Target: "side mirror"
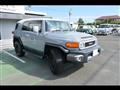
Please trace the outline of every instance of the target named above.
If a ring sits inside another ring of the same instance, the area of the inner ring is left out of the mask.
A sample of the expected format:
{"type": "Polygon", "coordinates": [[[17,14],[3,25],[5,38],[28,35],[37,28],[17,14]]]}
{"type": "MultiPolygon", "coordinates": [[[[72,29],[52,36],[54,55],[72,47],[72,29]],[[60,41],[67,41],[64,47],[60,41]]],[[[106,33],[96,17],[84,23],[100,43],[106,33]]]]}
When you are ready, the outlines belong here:
{"type": "Polygon", "coordinates": [[[37,33],[39,33],[39,29],[40,30],[39,26],[33,26],[33,31],[37,33]]]}

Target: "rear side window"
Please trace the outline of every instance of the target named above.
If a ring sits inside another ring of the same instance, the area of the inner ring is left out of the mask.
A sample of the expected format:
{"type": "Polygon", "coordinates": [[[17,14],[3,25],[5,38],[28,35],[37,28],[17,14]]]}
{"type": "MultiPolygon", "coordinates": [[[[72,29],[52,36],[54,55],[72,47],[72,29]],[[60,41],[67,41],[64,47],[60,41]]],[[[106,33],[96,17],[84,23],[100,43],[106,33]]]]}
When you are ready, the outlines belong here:
{"type": "Polygon", "coordinates": [[[15,27],[15,31],[18,27],[18,22],[15,27]]]}

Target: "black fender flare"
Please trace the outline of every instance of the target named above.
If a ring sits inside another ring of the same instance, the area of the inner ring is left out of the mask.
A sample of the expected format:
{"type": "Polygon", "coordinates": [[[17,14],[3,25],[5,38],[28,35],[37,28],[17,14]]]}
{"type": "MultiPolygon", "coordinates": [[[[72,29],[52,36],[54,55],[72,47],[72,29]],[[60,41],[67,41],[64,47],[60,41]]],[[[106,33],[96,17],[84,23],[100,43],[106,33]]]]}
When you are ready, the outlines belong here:
{"type": "Polygon", "coordinates": [[[47,46],[54,47],[59,49],[65,53],[68,53],[69,51],[69,50],[61,45],[50,43],[45,43],[45,48],[47,46]]]}

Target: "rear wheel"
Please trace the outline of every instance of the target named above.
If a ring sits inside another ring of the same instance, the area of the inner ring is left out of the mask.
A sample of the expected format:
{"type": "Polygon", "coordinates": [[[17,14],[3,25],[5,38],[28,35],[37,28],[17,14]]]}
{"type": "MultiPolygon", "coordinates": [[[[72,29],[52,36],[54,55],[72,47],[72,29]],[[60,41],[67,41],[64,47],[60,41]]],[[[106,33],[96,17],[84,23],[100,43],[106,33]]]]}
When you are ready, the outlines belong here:
{"type": "Polygon", "coordinates": [[[19,57],[21,57],[25,55],[25,52],[23,52],[23,49],[21,44],[17,41],[14,42],[16,43],[14,43],[16,55],[19,57]]]}
{"type": "Polygon", "coordinates": [[[49,48],[48,53],[47,51],[48,60],[51,72],[56,75],[57,74],[61,74],[63,71],[63,62],[62,53],[59,49],[55,48],[49,48]]]}

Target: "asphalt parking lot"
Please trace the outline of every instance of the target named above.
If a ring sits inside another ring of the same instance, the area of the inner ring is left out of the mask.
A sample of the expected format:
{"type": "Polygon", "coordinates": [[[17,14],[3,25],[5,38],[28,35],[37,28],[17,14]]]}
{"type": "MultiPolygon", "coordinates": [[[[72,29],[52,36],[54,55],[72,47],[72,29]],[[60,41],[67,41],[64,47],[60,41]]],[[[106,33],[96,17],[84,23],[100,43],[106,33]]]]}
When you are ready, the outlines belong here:
{"type": "Polygon", "coordinates": [[[47,61],[43,61],[41,58],[30,53],[28,53],[23,57],[19,59],[15,58],[16,56],[13,48],[11,48],[5,49],[0,52],[1,59],[0,60],[0,74],[1,76],[0,81],[1,85],[120,85],[120,36],[117,36],[109,35],[107,36],[97,36],[99,43],[103,49],[104,50],[100,56],[97,56],[92,59],[92,60],[85,64],[84,63],[84,67],[80,67],[78,64],[74,63],[69,63],[65,64],[65,70],[63,74],[59,76],[56,76],[52,74],[48,66],[47,61]]]}

